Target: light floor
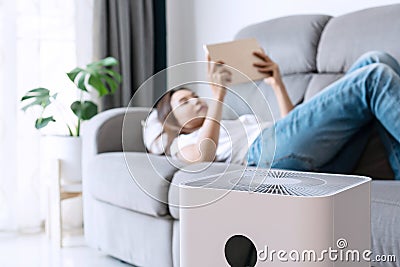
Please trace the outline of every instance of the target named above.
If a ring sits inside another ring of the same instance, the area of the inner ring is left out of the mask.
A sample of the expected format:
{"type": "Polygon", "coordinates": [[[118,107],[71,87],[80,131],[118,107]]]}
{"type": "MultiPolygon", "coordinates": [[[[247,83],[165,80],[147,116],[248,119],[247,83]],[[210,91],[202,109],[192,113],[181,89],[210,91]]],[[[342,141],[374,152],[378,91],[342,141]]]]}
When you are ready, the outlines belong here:
{"type": "Polygon", "coordinates": [[[84,245],[84,241],[82,236],[78,237],[74,237],[75,240],[70,241],[69,247],[58,249],[53,247],[44,233],[42,234],[30,234],[26,235],[6,234],[0,234],[0,266],[3,267],[133,267],[132,265],[126,264],[118,260],[101,253],[84,245]]]}

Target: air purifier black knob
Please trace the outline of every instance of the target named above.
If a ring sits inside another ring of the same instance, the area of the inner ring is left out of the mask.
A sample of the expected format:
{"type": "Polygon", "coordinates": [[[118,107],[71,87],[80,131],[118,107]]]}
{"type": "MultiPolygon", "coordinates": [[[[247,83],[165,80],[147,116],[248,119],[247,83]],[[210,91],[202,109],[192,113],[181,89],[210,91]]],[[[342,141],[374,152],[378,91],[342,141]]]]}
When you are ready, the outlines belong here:
{"type": "Polygon", "coordinates": [[[228,239],[225,245],[225,257],[228,263],[232,267],[255,267],[257,260],[257,251],[255,246],[253,242],[249,238],[242,235],[234,235],[228,239]]]}

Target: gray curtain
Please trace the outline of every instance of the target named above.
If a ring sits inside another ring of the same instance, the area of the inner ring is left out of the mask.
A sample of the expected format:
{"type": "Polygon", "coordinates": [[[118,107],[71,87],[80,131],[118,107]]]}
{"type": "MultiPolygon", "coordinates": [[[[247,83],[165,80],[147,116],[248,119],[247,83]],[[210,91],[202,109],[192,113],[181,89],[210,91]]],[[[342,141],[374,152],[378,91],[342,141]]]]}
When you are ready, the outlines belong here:
{"type": "MultiPolygon", "coordinates": [[[[154,73],[154,49],[155,45],[154,22],[154,4],[153,0],[95,0],[94,9],[94,58],[99,59],[108,56],[112,56],[116,58],[120,61],[120,65],[116,70],[120,72],[122,76],[122,83],[120,87],[114,95],[103,97],[100,109],[104,110],[116,107],[123,107],[128,105],[132,97],[141,84],[154,73]]],[[[151,106],[154,98],[154,90],[146,90],[134,96],[134,102],[129,106],[151,106]]]]}

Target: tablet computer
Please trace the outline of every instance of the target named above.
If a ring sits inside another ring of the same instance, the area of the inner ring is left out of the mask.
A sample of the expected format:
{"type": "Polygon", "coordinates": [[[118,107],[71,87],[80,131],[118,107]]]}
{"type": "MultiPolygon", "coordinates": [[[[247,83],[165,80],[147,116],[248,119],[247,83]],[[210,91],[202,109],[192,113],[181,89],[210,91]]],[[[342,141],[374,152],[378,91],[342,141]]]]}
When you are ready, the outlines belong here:
{"type": "Polygon", "coordinates": [[[217,62],[218,61],[222,61],[226,64],[234,68],[243,73],[243,74],[233,70],[232,73],[232,85],[247,82],[249,82],[245,75],[246,75],[252,80],[259,80],[265,78],[266,74],[258,72],[257,68],[252,65],[256,62],[261,62],[263,61],[253,54],[254,51],[262,51],[261,47],[255,38],[250,38],[248,39],[241,39],[229,42],[213,44],[204,45],[204,49],[206,53],[210,56],[211,61],[217,62]]]}

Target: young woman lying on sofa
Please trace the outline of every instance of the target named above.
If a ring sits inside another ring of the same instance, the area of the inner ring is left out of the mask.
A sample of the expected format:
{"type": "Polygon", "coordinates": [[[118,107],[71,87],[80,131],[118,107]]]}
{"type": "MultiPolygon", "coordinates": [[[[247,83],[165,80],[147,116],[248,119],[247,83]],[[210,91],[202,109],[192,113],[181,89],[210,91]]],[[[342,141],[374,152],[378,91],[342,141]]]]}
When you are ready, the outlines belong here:
{"type": "Polygon", "coordinates": [[[278,100],[282,118],[273,123],[258,124],[253,115],[244,115],[235,120],[221,120],[222,110],[226,89],[231,79],[231,73],[224,64],[209,64],[208,74],[214,101],[209,105],[188,88],[183,88],[167,91],[156,105],[158,119],[163,125],[163,133],[145,144],[151,152],[160,153],[160,149],[154,149],[161,143],[164,147],[163,152],[188,163],[208,161],[227,161],[262,167],[267,167],[308,171],[325,171],[344,173],[351,171],[339,166],[324,170],[323,166],[332,160],[338,152],[361,128],[375,119],[379,122],[388,141],[388,157],[396,179],[400,179],[400,65],[390,54],[374,51],[362,55],[352,66],[343,77],[330,85],[309,101],[294,107],[289,98],[277,64],[262,52],[253,52],[263,62],[253,64],[259,71],[269,76],[263,80],[272,87],[278,100]],[[243,127],[244,131],[231,130],[243,127]]]}

